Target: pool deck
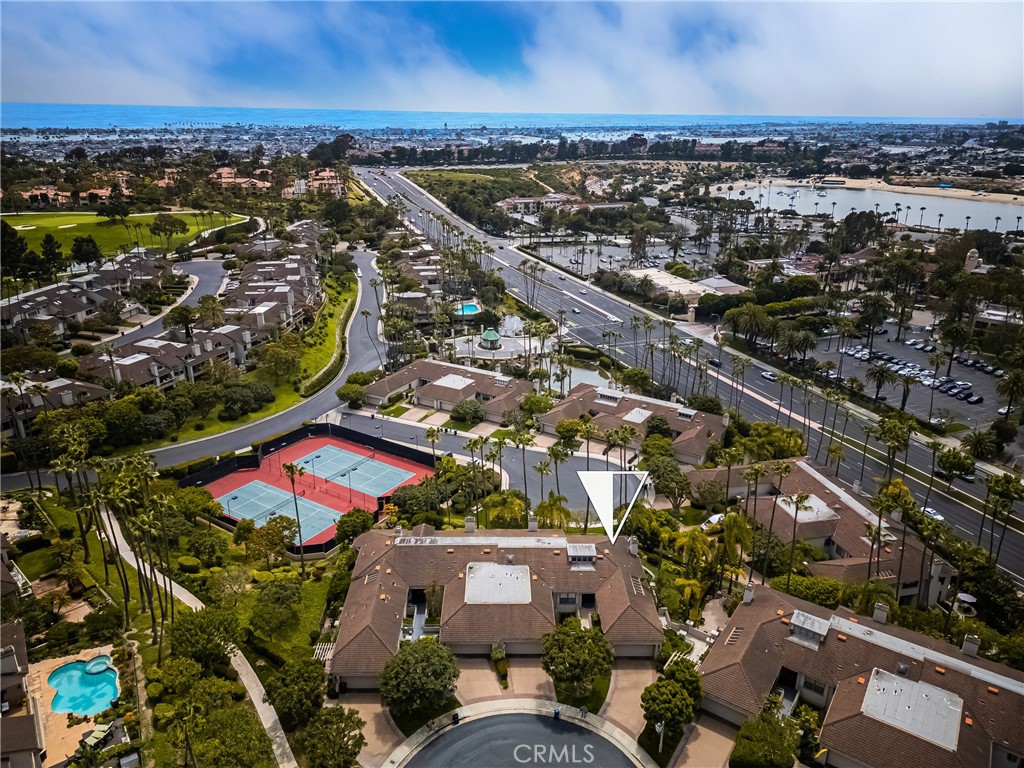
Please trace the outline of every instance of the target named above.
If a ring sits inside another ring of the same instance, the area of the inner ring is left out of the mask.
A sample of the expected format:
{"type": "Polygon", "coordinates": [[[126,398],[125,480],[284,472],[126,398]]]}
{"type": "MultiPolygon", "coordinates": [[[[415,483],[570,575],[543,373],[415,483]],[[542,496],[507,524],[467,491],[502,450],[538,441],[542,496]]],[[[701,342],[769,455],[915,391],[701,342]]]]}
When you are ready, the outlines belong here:
{"type": "MultiPolygon", "coordinates": [[[[77,661],[87,661],[99,655],[112,655],[113,645],[106,645],[101,647],[84,650],[76,654],[59,658],[43,660],[29,665],[28,686],[29,692],[36,698],[47,755],[43,768],[50,768],[66,761],[78,748],[81,739],[95,727],[94,719],[90,717],[78,725],[68,728],[68,713],[54,713],[51,709],[51,704],[56,692],[47,682],[50,674],[58,668],[66,664],[77,661]]],[[[119,690],[124,690],[119,679],[119,690]]]]}

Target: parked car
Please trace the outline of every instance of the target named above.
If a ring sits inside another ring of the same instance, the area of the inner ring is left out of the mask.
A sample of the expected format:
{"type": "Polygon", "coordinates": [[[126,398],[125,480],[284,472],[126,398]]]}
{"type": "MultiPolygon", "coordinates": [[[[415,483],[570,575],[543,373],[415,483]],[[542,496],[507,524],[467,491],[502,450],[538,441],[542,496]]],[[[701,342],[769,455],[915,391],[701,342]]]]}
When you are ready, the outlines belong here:
{"type": "Polygon", "coordinates": [[[933,344],[929,344],[924,347],[923,351],[927,353],[932,353],[936,351],[937,347],[933,344]]]}
{"type": "Polygon", "coordinates": [[[1016,411],[1016,407],[1012,406],[1005,406],[998,409],[997,413],[1003,416],[1010,415],[1016,411]]]}
{"type": "Polygon", "coordinates": [[[710,516],[701,526],[701,530],[706,531],[714,526],[719,525],[726,515],[720,513],[710,516]]]}
{"type": "Polygon", "coordinates": [[[996,368],[991,365],[985,365],[981,370],[985,373],[990,375],[994,374],[996,368]]]}
{"type": "Polygon", "coordinates": [[[904,341],[904,345],[909,347],[917,344],[921,341],[917,339],[906,339],[908,340],[904,341]]]}
{"type": "Polygon", "coordinates": [[[914,348],[919,351],[923,351],[927,345],[922,342],[923,343],[915,344],[914,348]]]}
{"type": "Polygon", "coordinates": [[[984,402],[984,397],[980,395],[973,395],[967,399],[967,403],[972,405],[979,404],[984,402]]]}
{"type": "Polygon", "coordinates": [[[883,327],[879,328],[878,328],[874,330],[875,335],[883,336],[888,334],[888,329],[883,327]]]}
{"type": "Polygon", "coordinates": [[[965,401],[972,397],[973,393],[969,390],[965,390],[956,395],[957,400],[965,401]]]}
{"type": "Polygon", "coordinates": [[[1002,378],[1006,375],[1004,370],[1002,369],[996,369],[993,375],[998,378],[1002,378]]]}

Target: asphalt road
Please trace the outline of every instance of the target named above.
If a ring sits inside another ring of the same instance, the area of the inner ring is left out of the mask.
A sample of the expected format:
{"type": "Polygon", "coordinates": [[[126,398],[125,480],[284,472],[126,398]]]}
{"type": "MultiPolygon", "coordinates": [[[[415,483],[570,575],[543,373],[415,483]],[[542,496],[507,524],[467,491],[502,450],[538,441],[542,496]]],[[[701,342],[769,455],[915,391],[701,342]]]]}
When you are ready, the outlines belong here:
{"type": "Polygon", "coordinates": [[[507,714],[468,720],[456,726],[446,726],[447,731],[425,746],[406,763],[407,768],[520,768],[525,765],[534,768],[559,768],[566,765],[585,765],[603,768],[630,768],[636,764],[614,744],[599,734],[564,720],[554,720],[553,715],[507,714]]]}
{"type": "MultiPolygon", "coordinates": [[[[565,309],[569,336],[602,349],[606,349],[605,331],[612,329],[622,333],[613,352],[621,360],[631,364],[633,357],[630,317],[646,315],[639,309],[572,276],[562,281],[552,268],[540,279],[534,306],[553,317],[559,309],[565,309]]],[[[385,198],[398,194],[409,208],[409,221],[420,227],[424,212],[443,215],[465,231],[495,249],[494,260],[503,267],[502,275],[510,292],[525,299],[528,279],[519,269],[520,262],[531,259],[512,249],[510,240],[491,236],[458,218],[419,188],[391,169],[382,173],[360,168],[355,173],[372,189],[385,198]]],[[[746,375],[741,411],[748,420],[775,421],[779,409],[779,385],[761,378],[760,373],[769,367],[755,362],[746,375]]],[[[981,513],[948,496],[943,485],[932,490],[928,505],[938,510],[959,535],[976,541],[981,521],[981,513]]],[[[1024,587],[1024,534],[1008,527],[998,564],[1024,587]]],[[[863,440],[860,421],[851,418],[846,431],[847,448],[840,469],[840,479],[850,481],[860,475],[860,446],[863,440]]],[[[732,378],[733,352],[722,350],[718,393],[724,403],[739,399],[739,385],[732,378]]],[[[811,428],[809,453],[813,457],[822,434],[821,428],[825,413],[820,396],[812,399],[808,412],[811,428]]],[[[884,463],[871,455],[869,445],[863,491],[873,494],[884,471],[884,463]]],[[[932,452],[916,439],[911,445],[907,458],[910,465],[930,474],[932,452]]],[[[973,486],[957,480],[956,488],[975,497],[977,506],[981,508],[984,492],[983,476],[979,472],[979,482],[973,486]]],[[[908,475],[908,482],[917,499],[923,502],[927,489],[926,484],[908,475]]],[[[803,405],[799,393],[793,400],[793,419],[798,420],[803,415],[803,405]]],[[[660,355],[655,355],[655,378],[664,381],[665,375],[660,355]]],[[[787,390],[781,414],[783,424],[787,419],[789,397],[787,390]]],[[[677,326],[676,331],[682,337],[693,336],[686,326],[677,326]]],[[[825,447],[819,451],[820,464],[825,462],[825,447]]],[[[983,541],[987,541],[990,522],[986,522],[983,541]]],[[[832,424],[830,407],[826,428],[832,424]]],[[[836,431],[843,429],[841,418],[836,431]]],[[[660,338],[660,326],[654,335],[660,338]]],[[[897,473],[903,472],[898,462],[897,473]]]]}

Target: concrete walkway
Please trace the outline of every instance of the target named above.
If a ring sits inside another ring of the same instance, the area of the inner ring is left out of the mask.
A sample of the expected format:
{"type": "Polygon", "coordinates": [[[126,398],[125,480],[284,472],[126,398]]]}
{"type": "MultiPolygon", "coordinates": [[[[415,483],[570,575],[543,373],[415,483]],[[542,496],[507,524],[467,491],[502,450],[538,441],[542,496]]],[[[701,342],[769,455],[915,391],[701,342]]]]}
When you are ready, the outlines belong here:
{"type": "Polygon", "coordinates": [[[374,768],[383,765],[388,756],[401,745],[405,738],[388,713],[382,706],[379,693],[375,692],[346,693],[334,701],[328,700],[325,706],[335,706],[355,709],[366,724],[361,730],[367,742],[358,755],[359,764],[368,768],[374,768]]]}
{"type": "MultiPolygon", "coordinates": [[[[298,764],[288,742],[275,709],[265,701],[265,690],[254,670],[241,652],[236,650],[231,659],[232,665],[238,673],[240,683],[244,686],[262,725],[271,741],[276,761],[281,768],[298,768],[298,764]]],[[[112,534],[122,558],[135,569],[139,569],[138,561],[125,540],[118,522],[114,518],[112,534]]],[[[202,601],[177,583],[172,581],[173,597],[193,610],[201,610],[206,606],[202,601]]]]}
{"type": "Polygon", "coordinates": [[[669,763],[670,768],[696,767],[703,768],[724,768],[728,765],[729,757],[735,742],[737,728],[705,714],[699,715],[689,736],[680,746],[669,763]]]}

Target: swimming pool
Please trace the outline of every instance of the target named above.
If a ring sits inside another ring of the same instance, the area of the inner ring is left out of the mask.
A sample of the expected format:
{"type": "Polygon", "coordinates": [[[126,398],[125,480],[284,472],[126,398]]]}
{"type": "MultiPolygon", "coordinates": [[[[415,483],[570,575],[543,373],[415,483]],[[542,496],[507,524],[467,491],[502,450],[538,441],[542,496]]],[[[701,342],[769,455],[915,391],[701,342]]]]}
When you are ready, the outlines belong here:
{"type": "Polygon", "coordinates": [[[101,655],[87,661],[77,661],[66,664],[53,671],[46,682],[57,691],[51,703],[51,710],[56,713],[72,713],[80,717],[95,715],[109,708],[119,695],[116,669],[111,665],[111,656],[101,655]]]}
{"type": "Polygon", "coordinates": [[[464,302],[455,312],[456,315],[474,315],[480,313],[481,309],[476,303],[468,302],[464,302]]]}

